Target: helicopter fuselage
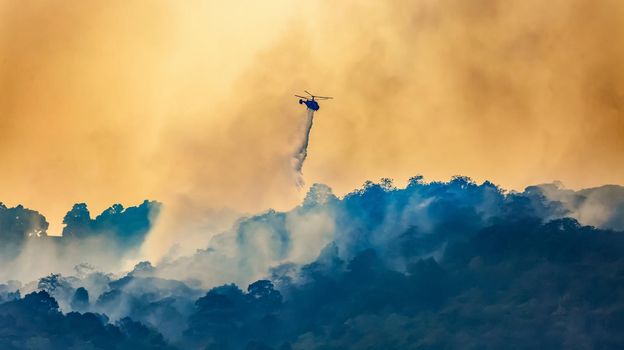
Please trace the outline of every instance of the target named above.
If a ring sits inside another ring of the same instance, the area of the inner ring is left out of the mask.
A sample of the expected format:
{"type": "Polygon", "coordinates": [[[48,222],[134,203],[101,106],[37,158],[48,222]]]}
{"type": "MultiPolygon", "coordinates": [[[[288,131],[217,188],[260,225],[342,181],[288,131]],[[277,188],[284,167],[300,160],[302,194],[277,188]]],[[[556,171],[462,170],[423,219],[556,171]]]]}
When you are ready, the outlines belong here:
{"type": "Polygon", "coordinates": [[[299,102],[301,104],[305,104],[309,110],[318,111],[320,107],[318,103],[314,100],[306,100],[300,99],[299,102]]]}

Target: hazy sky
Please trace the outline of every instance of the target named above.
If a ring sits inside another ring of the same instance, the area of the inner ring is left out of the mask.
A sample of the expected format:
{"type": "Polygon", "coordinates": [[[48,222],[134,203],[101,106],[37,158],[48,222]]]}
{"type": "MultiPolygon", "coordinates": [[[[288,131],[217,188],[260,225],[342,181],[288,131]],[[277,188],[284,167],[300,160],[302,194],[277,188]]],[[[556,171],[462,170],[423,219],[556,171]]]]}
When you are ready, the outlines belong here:
{"type": "Polygon", "coordinates": [[[624,45],[624,3],[617,0],[421,0],[399,1],[102,1],[0,0],[0,200],[11,206],[20,203],[43,212],[52,224],[52,233],[59,233],[61,216],[76,202],[86,202],[96,212],[115,202],[134,205],[146,198],[161,200],[168,206],[168,227],[159,235],[170,235],[180,215],[199,215],[212,208],[228,207],[246,212],[272,207],[282,209],[295,205],[306,192],[297,190],[289,159],[296,146],[305,112],[292,95],[306,89],[336,99],[322,104],[316,118],[304,171],[305,183],[324,182],[341,194],[367,181],[391,176],[400,184],[417,173],[429,180],[443,180],[460,173],[480,181],[488,179],[507,188],[520,189],[529,184],[558,180],[573,188],[624,182],[624,45]]]}

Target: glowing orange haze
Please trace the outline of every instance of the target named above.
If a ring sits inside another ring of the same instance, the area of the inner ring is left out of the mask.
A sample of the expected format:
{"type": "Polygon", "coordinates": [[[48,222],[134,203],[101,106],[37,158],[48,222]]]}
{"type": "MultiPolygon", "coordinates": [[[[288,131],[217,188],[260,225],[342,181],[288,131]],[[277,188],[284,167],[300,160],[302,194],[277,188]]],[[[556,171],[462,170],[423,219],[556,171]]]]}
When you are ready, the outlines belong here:
{"type": "Polygon", "coordinates": [[[617,40],[624,36],[624,4],[620,1],[561,0],[557,1],[449,0],[383,1],[244,1],[222,2],[192,1],[47,1],[3,1],[0,11],[0,200],[11,205],[21,203],[45,213],[58,235],[62,216],[74,202],[85,201],[96,212],[115,202],[134,205],[146,197],[166,202],[170,215],[157,237],[165,245],[174,240],[176,223],[184,215],[197,216],[212,208],[228,207],[246,211],[293,206],[304,195],[295,188],[289,158],[295,146],[304,111],[292,95],[306,89],[337,98],[320,105],[304,171],[307,183],[325,182],[341,194],[360,185],[365,180],[391,176],[401,183],[419,172],[430,180],[445,180],[458,173],[480,180],[488,179],[507,188],[520,189],[529,184],[561,179],[569,188],[624,182],[624,48],[617,40]]]}

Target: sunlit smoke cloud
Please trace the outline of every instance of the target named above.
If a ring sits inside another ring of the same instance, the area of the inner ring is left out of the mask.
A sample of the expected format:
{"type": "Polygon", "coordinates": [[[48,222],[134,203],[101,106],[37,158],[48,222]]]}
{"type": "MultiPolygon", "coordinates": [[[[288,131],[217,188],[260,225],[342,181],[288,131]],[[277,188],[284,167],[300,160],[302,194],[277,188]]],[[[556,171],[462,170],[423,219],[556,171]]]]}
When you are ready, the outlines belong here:
{"type": "Polygon", "coordinates": [[[13,207],[20,203],[43,212],[51,224],[49,234],[60,234],[62,216],[73,203],[84,202],[99,210],[114,202],[129,203],[152,197],[166,204],[162,220],[145,247],[145,256],[157,260],[187,236],[198,237],[196,247],[209,240],[214,231],[201,229],[202,213],[226,208],[249,214],[270,207],[283,211],[297,204],[302,194],[293,184],[293,152],[300,143],[299,106],[290,97],[303,86],[314,86],[341,99],[323,109],[328,118],[317,118],[305,170],[306,181],[328,183],[341,195],[366,180],[388,176],[402,180],[420,171],[433,179],[447,179],[458,172],[520,190],[526,185],[559,179],[573,188],[621,182],[624,166],[620,160],[624,147],[621,124],[624,48],[604,43],[623,34],[622,2],[581,0],[561,1],[456,0],[379,2],[345,1],[206,2],[202,1],[171,2],[39,1],[1,3],[2,28],[0,38],[0,146],[1,200],[13,207]]]}

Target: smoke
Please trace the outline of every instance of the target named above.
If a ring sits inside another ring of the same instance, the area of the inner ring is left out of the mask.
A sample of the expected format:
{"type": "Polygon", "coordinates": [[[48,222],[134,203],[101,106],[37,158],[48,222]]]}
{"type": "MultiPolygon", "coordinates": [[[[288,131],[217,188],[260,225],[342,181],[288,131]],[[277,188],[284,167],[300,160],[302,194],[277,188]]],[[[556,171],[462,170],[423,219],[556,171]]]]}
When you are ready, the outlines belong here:
{"type": "Polygon", "coordinates": [[[303,126],[301,142],[293,156],[293,167],[296,173],[296,183],[299,188],[303,187],[305,183],[303,176],[302,170],[305,160],[307,157],[309,140],[312,127],[313,126],[314,110],[307,108],[307,116],[305,122],[303,126]]]}
{"type": "Polygon", "coordinates": [[[567,188],[560,182],[549,184],[545,184],[529,187],[527,191],[539,191],[545,195],[549,200],[561,203],[567,212],[568,216],[572,217],[585,224],[607,229],[620,230],[624,230],[624,187],[613,185],[607,185],[575,191],[567,188]]]}
{"type": "MultiPolygon", "coordinates": [[[[323,114],[332,117],[317,119],[305,169],[307,183],[329,183],[341,196],[365,180],[389,176],[402,180],[419,171],[440,180],[462,172],[518,190],[530,184],[561,180],[573,189],[620,182],[624,174],[621,114],[624,49],[607,43],[624,32],[621,1],[562,1],[442,0],[377,2],[345,1],[319,1],[299,3],[281,0],[262,3],[246,0],[226,2],[64,1],[37,0],[30,2],[3,2],[0,6],[0,143],[0,172],[3,176],[1,201],[13,206],[20,203],[43,212],[50,220],[50,234],[60,234],[62,214],[74,203],[85,202],[99,212],[112,202],[133,203],[151,197],[167,203],[162,219],[145,248],[146,257],[157,260],[191,231],[190,219],[201,221],[203,214],[224,208],[241,213],[254,213],[269,207],[284,210],[296,205],[303,195],[292,184],[293,139],[301,137],[298,105],[290,96],[305,86],[316,86],[340,96],[340,102],[323,106],[323,114]]],[[[200,247],[213,232],[195,236],[200,247]]]]}
{"type": "MultiPolygon", "coordinates": [[[[387,265],[402,272],[409,263],[397,251],[407,236],[416,243],[419,257],[440,257],[453,237],[447,235],[452,231],[464,234],[478,230],[497,218],[519,212],[546,221],[570,216],[582,223],[606,229],[624,230],[624,190],[618,186],[606,186],[576,191],[566,189],[560,184],[548,184],[528,187],[525,191],[506,194],[499,188],[487,182],[477,186],[468,178],[457,177],[447,183],[424,183],[421,177],[414,177],[404,189],[396,188],[391,180],[385,178],[379,183],[367,182],[363,187],[339,199],[327,185],[318,184],[311,186],[302,204],[288,211],[269,211],[254,215],[245,215],[227,210],[188,214],[187,221],[177,227],[179,239],[156,264],[153,275],[163,278],[187,281],[207,288],[216,285],[231,282],[243,285],[265,276],[273,269],[284,264],[305,264],[314,260],[329,243],[335,246],[341,259],[348,260],[362,250],[375,249],[387,265]],[[203,215],[203,221],[194,219],[203,215]]],[[[76,204],[65,217],[64,236],[31,235],[31,231],[46,227],[47,219],[37,212],[20,206],[15,208],[1,207],[4,246],[11,248],[0,255],[7,268],[0,275],[0,280],[30,281],[50,273],[72,274],[76,266],[86,263],[101,271],[116,273],[128,269],[142,258],[139,249],[149,230],[157,226],[160,203],[144,201],[140,206],[125,208],[115,204],[93,219],[85,204],[76,204]]]]}
{"type": "MultiPolygon", "coordinates": [[[[475,186],[441,183],[397,189],[372,183],[338,201],[332,193],[326,206],[309,199],[296,210],[287,210],[300,202],[300,193],[291,184],[293,172],[301,174],[293,164],[292,140],[301,140],[296,104],[289,97],[303,86],[331,86],[342,101],[325,109],[333,118],[318,119],[306,166],[306,181],[329,183],[340,196],[367,179],[390,175],[401,180],[419,170],[441,180],[457,173],[468,173],[480,180],[488,178],[513,189],[558,178],[575,188],[621,182],[623,173],[622,102],[624,49],[610,42],[624,33],[621,1],[456,1],[342,2],[242,1],[222,2],[66,1],[38,0],[0,3],[0,164],[2,201],[38,209],[50,220],[49,234],[60,234],[62,214],[74,203],[86,202],[99,211],[112,202],[132,202],[155,197],[168,205],[142,248],[144,256],[156,262],[156,274],[206,286],[235,281],[242,285],[275,269],[287,270],[289,261],[304,264],[323,251],[318,262],[349,261],[363,249],[374,248],[393,272],[406,270],[414,258],[444,256],[450,240],[490,224],[490,220],[510,220],[527,212],[543,221],[571,216],[583,223],[616,230],[624,226],[622,200],[610,198],[615,189],[578,193],[533,191],[502,196],[494,185],[466,194],[475,186]],[[277,210],[249,217],[269,206],[277,210]]],[[[23,259],[4,273],[33,277],[53,269],[70,274],[72,263],[65,258],[103,257],[103,271],[120,269],[113,247],[95,243],[75,250],[42,250],[27,242],[23,259]]],[[[336,322],[357,333],[378,318],[354,317],[352,323],[336,322]]],[[[415,323],[400,316],[383,318],[385,328],[413,327],[415,323]]],[[[300,337],[299,344],[320,342],[315,332],[300,337]]],[[[477,254],[468,273],[484,265],[477,254]]],[[[158,312],[171,309],[164,301],[158,312]]],[[[351,334],[342,328],[335,336],[351,334]]],[[[521,293],[510,298],[526,301],[521,293]]]]}
{"type": "Polygon", "coordinates": [[[77,265],[88,263],[96,267],[101,271],[116,273],[124,270],[127,256],[116,251],[120,247],[104,237],[95,237],[79,241],[71,241],[61,242],[58,237],[44,239],[28,239],[16,258],[4,263],[5,268],[0,272],[0,280],[4,281],[11,280],[19,280],[23,282],[28,282],[36,280],[41,277],[52,273],[73,274],[77,265]]]}
{"type": "MultiPolygon", "coordinates": [[[[442,256],[448,244],[477,232],[498,220],[511,222],[528,217],[535,218],[543,222],[569,217],[577,218],[582,224],[592,224],[605,229],[620,228],[612,225],[622,220],[622,210],[615,210],[599,224],[590,217],[573,208],[574,203],[581,208],[577,199],[563,200],[555,198],[548,186],[530,186],[525,191],[506,193],[500,188],[488,182],[479,185],[464,177],[457,177],[448,182],[424,182],[421,177],[414,177],[405,188],[396,188],[388,178],[378,183],[368,182],[361,188],[339,199],[328,186],[320,184],[312,185],[302,204],[288,211],[281,212],[273,210],[239,219],[231,228],[213,236],[206,246],[191,255],[172,257],[157,264],[154,274],[163,278],[195,281],[206,287],[232,282],[243,285],[264,277],[273,269],[290,264],[300,265],[312,262],[329,245],[335,246],[339,259],[349,260],[365,249],[374,249],[385,265],[404,272],[412,260],[405,260],[404,249],[413,250],[409,259],[442,256]]],[[[610,190],[611,198],[600,197],[593,189],[579,191],[589,198],[596,198],[593,203],[622,203],[624,199],[621,186],[610,190]]]]}
{"type": "Polygon", "coordinates": [[[157,202],[144,200],[140,205],[125,208],[119,204],[114,204],[93,219],[86,204],[82,203],[75,204],[64,218],[63,236],[48,236],[46,230],[48,226],[46,218],[38,212],[19,206],[10,209],[0,203],[0,244],[4,248],[0,250],[0,260],[6,268],[0,271],[0,281],[17,280],[27,282],[52,273],[70,274],[75,272],[76,266],[91,266],[100,270],[115,273],[128,268],[127,264],[138,257],[139,250],[149,231],[154,225],[159,215],[161,204],[157,202]]]}
{"type": "MultiPolygon", "coordinates": [[[[572,192],[554,184],[531,186],[522,192],[508,192],[489,182],[477,183],[466,177],[455,177],[447,182],[425,182],[421,176],[413,177],[405,187],[396,187],[390,179],[367,183],[339,199],[327,185],[313,184],[300,205],[288,211],[271,210],[239,219],[231,228],[213,236],[205,246],[190,255],[167,258],[155,265],[143,261],[126,273],[118,274],[83,263],[70,272],[68,266],[50,265],[63,271],[31,281],[8,281],[0,286],[0,317],[18,320],[4,325],[11,337],[0,336],[0,346],[25,342],[35,333],[39,341],[66,349],[77,341],[87,342],[110,338],[99,334],[132,320],[146,326],[161,343],[165,341],[180,348],[282,349],[335,348],[407,348],[416,343],[428,348],[454,348],[468,344],[470,348],[503,348],[511,343],[527,344],[526,348],[569,348],[581,343],[592,349],[624,343],[620,332],[624,232],[585,226],[568,216],[602,220],[602,228],[621,222],[624,212],[618,209],[599,216],[582,214],[601,211],[587,209],[601,203],[603,209],[624,202],[624,189],[618,185],[572,192]],[[82,332],[79,319],[92,317],[90,332],[82,332]],[[586,327],[594,319],[606,320],[586,327]]],[[[32,243],[27,243],[17,262],[5,265],[7,271],[23,269],[43,275],[51,261],[112,259],[106,255],[118,250],[103,241],[90,240],[71,248],[59,244],[56,258],[32,243]]],[[[84,237],[85,208],[79,203],[68,213],[71,235],[84,237]]],[[[114,206],[97,217],[93,227],[130,218],[146,211],[130,210],[126,216],[114,206]],[[112,215],[119,220],[102,220],[112,215]]],[[[12,227],[23,220],[12,215],[4,217],[6,227],[12,227]]],[[[42,223],[39,213],[18,207],[20,213],[32,215],[42,223]]],[[[28,242],[46,243],[43,237],[28,242]]]]}

